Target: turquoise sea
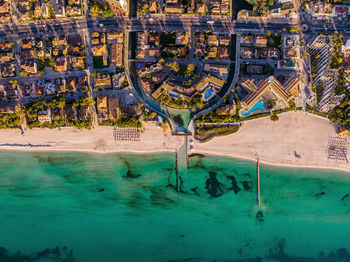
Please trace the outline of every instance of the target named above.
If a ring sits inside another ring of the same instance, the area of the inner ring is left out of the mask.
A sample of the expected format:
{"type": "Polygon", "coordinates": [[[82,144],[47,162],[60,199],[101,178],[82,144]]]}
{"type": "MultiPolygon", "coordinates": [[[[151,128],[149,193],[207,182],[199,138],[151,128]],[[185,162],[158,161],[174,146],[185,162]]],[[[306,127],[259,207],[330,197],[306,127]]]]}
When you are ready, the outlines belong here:
{"type": "Polygon", "coordinates": [[[256,163],[228,158],[208,156],[195,156],[190,158],[188,171],[182,169],[176,193],[175,154],[104,154],[41,152],[0,152],[0,262],[17,261],[81,261],[85,262],[144,261],[206,261],[245,261],[270,261],[307,262],[350,261],[350,174],[337,171],[283,168],[261,165],[261,194],[263,206],[261,212],[256,204],[256,163]]]}

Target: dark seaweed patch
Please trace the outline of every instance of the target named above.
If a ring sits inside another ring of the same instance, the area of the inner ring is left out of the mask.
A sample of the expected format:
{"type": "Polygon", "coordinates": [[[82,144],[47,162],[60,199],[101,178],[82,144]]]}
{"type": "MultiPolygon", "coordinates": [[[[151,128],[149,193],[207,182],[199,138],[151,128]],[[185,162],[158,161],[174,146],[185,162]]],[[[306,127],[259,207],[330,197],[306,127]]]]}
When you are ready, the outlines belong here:
{"type": "Polygon", "coordinates": [[[64,174],[63,176],[66,180],[68,182],[72,184],[74,184],[83,183],[86,179],[86,177],[84,173],[83,175],[83,171],[75,171],[67,174],[64,174]]]}
{"type": "Polygon", "coordinates": [[[257,212],[256,216],[256,220],[261,223],[262,222],[264,222],[264,216],[262,211],[261,210],[257,212]]]}
{"type": "Polygon", "coordinates": [[[237,176],[239,176],[239,174],[238,170],[234,169],[231,171],[237,176]]]}
{"type": "Polygon", "coordinates": [[[152,205],[161,207],[166,208],[168,208],[173,205],[176,205],[177,203],[175,200],[167,195],[167,191],[165,191],[162,189],[155,187],[151,187],[150,190],[151,194],[150,198],[152,205]]]}
{"type": "Polygon", "coordinates": [[[250,181],[240,181],[240,182],[243,186],[244,191],[250,191],[252,189],[253,185],[254,184],[250,181]]]}
{"type": "Polygon", "coordinates": [[[135,179],[141,176],[140,174],[135,174],[130,171],[130,169],[128,169],[127,174],[124,176],[122,177],[125,178],[135,179]]]}
{"type": "Polygon", "coordinates": [[[15,254],[11,254],[6,248],[2,247],[0,247],[0,261],[3,262],[33,262],[48,259],[56,261],[66,262],[70,261],[71,262],[75,261],[72,250],[70,250],[66,247],[61,248],[57,247],[52,249],[46,249],[42,251],[32,253],[32,254],[28,255],[24,254],[19,251],[18,250],[15,254]]]}
{"type": "Polygon", "coordinates": [[[252,174],[248,173],[245,173],[244,172],[243,177],[252,179],[252,174]]]}
{"type": "Polygon", "coordinates": [[[231,187],[227,190],[233,190],[235,194],[239,193],[241,190],[241,188],[239,187],[237,182],[234,176],[228,175],[229,176],[225,176],[230,180],[231,180],[231,187]]]}
{"type": "Polygon", "coordinates": [[[348,196],[349,198],[349,194],[347,194],[343,196],[341,200],[342,201],[344,201],[348,196]]]}
{"type": "MultiPolygon", "coordinates": [[[[269,261],[280,262],[342,262],[346,262],[350,261],[350,255],[347,249],[343,248],[337,249],[339,250],[328,252],[330,253],[326,255],[322,250],[318,257],[308,257],[294,256],[286,254],[285,251],[286,242],[283,238],[282,240],[278,241],[276,246],[270,247],[268,254],[264,257],[260,257],[240,259],[232,259],[228,260],[224,259],[211,259],[199,257],[193,257],[177,259],[168,260],[168,262],[196,262],[200,261],[205,262],[261,262],[265,261],[265,257],[269,261]]],[[[246,244],[244,248],[237,249],[239,254],[243,254],[245,248],[247,248],[249,244],[246,244]]]]}
{"type": "Polygon", "coordinates": [[[58,156],[50,155],[46,156],[34,155],[34,158],[36,158],[39,164],[43,165],[44,164],[48,164],[54,167],[65,166],[63,165],[74,166],[78,166],[83,163],[83,159],[73,158],[70,156],[65,157],[63,156],[58,156]]]}
{"type": "Polygon", "coordinates": [[[195,186],[197,187],[191,188],[191,190],[196,196],[200,196],[200,195],[197,190],[198,188],[198,186],[195,186]]]}
{"type": "Polygon", "coordinates": [[[123,157],[124,156],[118,155],[118,158],[124,162],[125,166],[129,169],[131,169],[131,163],[130,165],[129,161],[125,160],[127,159],[123,157]]]}
{"type": "Polygon", "coordinates": [[[350,261],[350,255],[346,249],[344,248],[337,249],[336,252],[331,251],[328,255],[325,255],[325,252],[320,252],[319,256],[317,258],[292,256],[285,253],[285,249],[286,241],[283,239],[278,242],[278,243],[275,254],[271,254],[265,257],[268,259],[272,259],[273,261],[284,262],[323,262],[350,261]]]}
{"type": "Polygon", "coordinates": [[[179,176],[180,183],[179,190],[180,193],[185,193],[183,189],[183,184],[184,182],[182,176],[179,176]]]}
{"type": "Polygon", "coordinates": [[[132,209],[140,211],[140,210],[144,210],[145,206],[144,205],[145,200],[146,202],[144,195],[141,194],[137,192],[132,192],[125,202],[127,206],[131,208],[132,209]]]}
{"type": "Polygon", "coordinates": [[[193,153],[188,156],[189,158],[196,157],[201,158],[199,159],[206,157],[204,156],[206,155],[197,153],[193,153]]]}
{"type": "Polygon", "coordinates": [[[212,198],[213,197],[218,197],[222,195],[223,195],[224,192],[222,188],[223,184],[218,181],[216,177],[218,173],[214,172],[209,172],[209,177],[206,181],[206,185],[205,187],[212,198]]]}
{"type": "Polygon", "coordinates": [[[321,192],[314,195],[317,197],[319,197],[325,195],[325,192],[321,192]]]}
{"type": "Polygon", "coordinates": [[[172,167],[168,167],[170,168],[163,168],[163,170],[167,171],[171,173],[172,173],[174,168],[172,167]]]}
{"type": "Polygon", "coordinates": [[[176,187],[170,183],[166,186],[166,188],[170,188],[174,190],[176,193],[176,187]]]}
{"type": "Polygon", "coordinates": [[[205,169],[203,163],[202,164],[203,159],[202,158],[194,157],[196,161],[192,161],[192,158],[191,160],[190,158],[191,161],[189,161],[190,167],[191,168],[205,169]],[[194,162],[193,166],[192,163],[192,162],[194,162]]]}

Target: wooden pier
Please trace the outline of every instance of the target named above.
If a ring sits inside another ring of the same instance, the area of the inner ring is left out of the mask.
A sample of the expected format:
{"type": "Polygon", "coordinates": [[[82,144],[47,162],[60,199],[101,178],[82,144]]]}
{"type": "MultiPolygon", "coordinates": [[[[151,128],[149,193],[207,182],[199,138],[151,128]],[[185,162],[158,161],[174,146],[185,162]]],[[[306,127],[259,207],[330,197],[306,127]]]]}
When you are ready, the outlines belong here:
{"type": "Polygon", "coordinates": [[[184,140],[180,147],[175,151],[175,169],[176,179],[176,183],[175,187],[176,191],[181,191],[181,186],[183,182],[184,176],[186,176],[189,163],[188,160],[188,150],[187,152],[188,146],[188,137],[184,135],[184,140]]]}
{"type": "Polygon", "coordinates": [[[260,189],[260,173],[259,158],[257,158],[257,201],[258,207],[261,207],[260,189]]]}

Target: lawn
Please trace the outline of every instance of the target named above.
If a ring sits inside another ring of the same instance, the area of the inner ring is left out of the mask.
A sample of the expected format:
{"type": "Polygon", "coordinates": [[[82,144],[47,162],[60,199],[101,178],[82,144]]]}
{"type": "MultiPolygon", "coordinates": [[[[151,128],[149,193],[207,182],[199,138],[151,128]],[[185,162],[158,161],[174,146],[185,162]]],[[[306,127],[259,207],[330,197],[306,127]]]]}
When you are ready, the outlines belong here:
{"type": "Polygon", "coordinates": [[[199,140],[202,143],[206,142],[218,136],[223,136],[231,134],[237,132],[239,129],[239,125],[230,126],[222,125],[215,125],[211,126],[197,126],[196,128],[195,135],[195,139],[199,140]]]}

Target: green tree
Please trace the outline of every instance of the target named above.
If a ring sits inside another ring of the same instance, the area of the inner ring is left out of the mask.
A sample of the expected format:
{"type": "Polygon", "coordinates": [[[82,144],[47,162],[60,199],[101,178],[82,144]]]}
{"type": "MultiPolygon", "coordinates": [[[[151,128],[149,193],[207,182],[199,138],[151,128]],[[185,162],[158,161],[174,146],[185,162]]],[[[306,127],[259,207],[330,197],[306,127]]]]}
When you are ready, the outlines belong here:
{"type": "Polygon", "coordinates": [[[177,73],[180,71],[180,66],[178,62],[174,61],[171,65],[172,70],[177,73]]]}
{"type": "Polygon", "coordinates": [[[56,96],[50,101],[49,106],[52,108],[63,108],[65,105],[65,98],[61,96],[56,96]]]}
{"type": "Polygon", "coordinates": [[[135,117],[128,115],[122,115],[117,121],[116,125],[119,127],[142,127],[142,123],[135,117]]]}
{"type": "Polygon", "coordinates": [[[77,100],[75,100],[72,105],[75,107],[78,107],[79,105],[79,101],[77,100]]]}
{"type": "Polygon", "coordinates": [[[278,121],[279,119],[278,115],[276,113],[272,112],[270,119],[272,121],[278,121]]]}
{"type": "Polygon", "coordinates": [[[291,33],[295,33],[299,31],[300,31],[300,27],[293,27],[289,29],[290,34],[291,33]]]}
{"type": "Polygon", "coordinates": [[[109,17],[113,16],[113,12],[112,11],[109,7],[105,6],[104,7],[104,8],[102,12],[102,16],[105,17],[109,17]]]}
{"type": "Polygon", "coordinates": [[[50,3],[48,5],[49,13],[49,17],[52,19],[56,18],[54,11],[50,3]]]}
{"type": "Polygon", "coordinates": [[[188,64],[187,67],[187,73],[186,71],[187,75],[191,75],[196,69],[196,65],[194,64],[188,64]]]}
{"type": "Polygon", "coordinates": [[[95,103],[95,102],[93,98],[88,96],[89,97],[80,97],[79,104],[82,106],[94,105],[95,103]]]}
{"type": "Polygon", "coordinates": [[[95,2],[93,2],[90,8],[90,15],[93,17],[99,16],[101,13],[101,9],[97,3],[95,2]]]}

